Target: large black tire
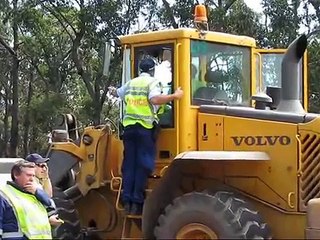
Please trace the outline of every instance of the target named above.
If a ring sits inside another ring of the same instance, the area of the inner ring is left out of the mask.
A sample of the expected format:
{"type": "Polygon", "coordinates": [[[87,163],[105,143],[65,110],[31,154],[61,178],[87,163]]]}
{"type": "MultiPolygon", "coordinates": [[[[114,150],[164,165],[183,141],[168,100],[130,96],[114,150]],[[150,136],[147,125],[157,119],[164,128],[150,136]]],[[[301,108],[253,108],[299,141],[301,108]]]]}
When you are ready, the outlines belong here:
{"type": "Polygon", "coordinates": [[[76,183],[75,177],[75,173],[73,169],[70,169],[63,177],[60,182],[56,184],[56,188],[58,188],[62,191],[63,191],[75,185],[76,183]]]}
{"type": "Polygon", "coordinates": [[[167,206],[164,213],[159,217],[157,226],[154,231],[156,239],[175,239],[179,238],[206,239],[271,239],[271,234],[268,226],[263,222],[261,217],[257,211],[253,211],[248,204],[242,199],[235,197],[231,192],[218,192],[213,195],[203,192],[191,192],[175,199],[173,204],[167,206]]]}
{"type": "Polygon", "coordinates": [[[75,205],[73,201],[71,200],[66,200],[67,196],[62,192],[56,189],[55,188],[53,199],[56,205],[59,216],[64,222],[62,225],[53,229],[53,238],[56,239],[74,239],[79,240],[83,239],[83,235],[81,231],[81,227],[79,217],[78,211],[75,209],[75,205]]]}

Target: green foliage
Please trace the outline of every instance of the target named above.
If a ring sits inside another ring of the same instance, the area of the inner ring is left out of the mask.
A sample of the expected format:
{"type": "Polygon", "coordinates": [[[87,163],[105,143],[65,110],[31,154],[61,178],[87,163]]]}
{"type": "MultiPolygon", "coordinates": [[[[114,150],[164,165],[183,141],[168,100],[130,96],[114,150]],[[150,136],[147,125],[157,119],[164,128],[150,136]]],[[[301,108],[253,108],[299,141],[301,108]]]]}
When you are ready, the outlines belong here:
{"type": "Polygon", "coordinates": [[[315,39],[310,45],[308,49],[309,65],[308,63],[309,71],[309,79],[311,80],[309,86],[309,111],[319,113],[320,111],[320,88],[319,79],[320,67],[319,63],[320,49],[320,43],[318,39],[315,39]]]}
{"type": "Polygon", "coordinates": [[[266,38],[265,47],[286,48],[290,42],[292,42],[297,36],[301,18],[298,15],[298,9],[299,5],[295,5],[286,0],[264,0],[263,3],[264,14],[265,14],[267,25],[265,26],[267,31],[266,32],[266,38]]]}

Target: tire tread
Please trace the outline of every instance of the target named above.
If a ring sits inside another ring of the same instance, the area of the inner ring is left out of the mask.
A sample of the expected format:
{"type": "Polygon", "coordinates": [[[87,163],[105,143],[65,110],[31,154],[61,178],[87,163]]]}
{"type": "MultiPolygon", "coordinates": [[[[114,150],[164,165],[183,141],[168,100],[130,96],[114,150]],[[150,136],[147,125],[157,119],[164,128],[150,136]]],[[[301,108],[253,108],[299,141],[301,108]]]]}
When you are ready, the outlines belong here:
{"type": "MultiPolygon", "coordinates": [[[[178,197],[173,200],[172,204],[169,204],[164,210],[163,214],[160,215],[158,219],[158,225],[155,227],[154,232],[156,239],[164,239],[174,237],[176,233],[169,231],[174,231],[171,225],[176,225],[185,220],[180,217],[184,212],[193,211],[189,209],[197,209],[205,214],[207,218],[211,218],[215,221],[221,222],[222,229],[220,229],[223,234],[218,237],[225,238],[250,239],[271,239],[271,232],[269,226],[265,223],[263,221],[258,211],[255,211],[245,200],[240,197],[235,196],[232,192],[221,191],[211,194],[206,191],[202,192],[191,192],[178,197]]],[[[197,223],[202,219],[196,219],[197,223]]]]}

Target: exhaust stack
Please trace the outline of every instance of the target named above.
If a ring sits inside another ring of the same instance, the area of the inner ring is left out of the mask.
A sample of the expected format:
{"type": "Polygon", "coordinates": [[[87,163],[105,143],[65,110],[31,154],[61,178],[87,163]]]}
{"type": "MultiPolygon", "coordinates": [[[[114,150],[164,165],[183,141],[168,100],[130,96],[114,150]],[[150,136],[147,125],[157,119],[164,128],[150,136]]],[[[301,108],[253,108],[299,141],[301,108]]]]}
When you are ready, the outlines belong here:
{"type": "Polygon", "coordinates": [[[281,85],[282,83],[281,90],[281,99],[279,104],[276,110],[279,111],[297,113],[303,114],[305,112],[301,103],[299,99],[299,77],[301,73],[299,71],[299,63],[302,58],[307,46],[307,36],[303,34],[292,42],[289,46],[283,58],[282,63],[282,68],[281,72],[282,74],[281,85]]]}

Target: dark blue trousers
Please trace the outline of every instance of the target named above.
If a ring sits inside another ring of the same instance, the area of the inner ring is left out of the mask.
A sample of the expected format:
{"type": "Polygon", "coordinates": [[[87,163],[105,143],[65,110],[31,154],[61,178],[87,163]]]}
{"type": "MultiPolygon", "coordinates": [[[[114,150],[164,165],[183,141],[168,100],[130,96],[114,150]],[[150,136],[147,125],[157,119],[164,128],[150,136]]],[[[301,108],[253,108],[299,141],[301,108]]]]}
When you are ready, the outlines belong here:
{"type": "Polygon", "coordinates": [[[144,201],[144,193],[148,178],[149,175],[153,172],[155,164],[156,150],[156,144],[153,135],[153,130],[145,128],[138,124],[131,126],[125,128],[123,137],[124,151],[124,158],[122,166],[123,188],[122,201],[125,203],[133,203],[142,204],[144,201]]]}

